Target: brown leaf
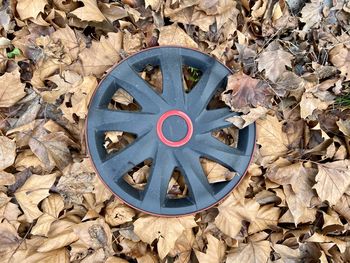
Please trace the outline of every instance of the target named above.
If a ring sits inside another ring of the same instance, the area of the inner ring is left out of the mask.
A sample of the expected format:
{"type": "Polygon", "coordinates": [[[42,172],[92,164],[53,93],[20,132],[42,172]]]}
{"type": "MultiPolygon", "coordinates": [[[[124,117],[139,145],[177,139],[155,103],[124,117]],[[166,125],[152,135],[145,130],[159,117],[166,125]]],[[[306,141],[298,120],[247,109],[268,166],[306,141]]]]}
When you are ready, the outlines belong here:
{"type": "Polygon", "coordinates": [[[257,120],[257,143],[261,145],[260,152],[261,156],[265,159],[264,164],[275,160],[279,157],[287,153],[288,149],[288,142],[286,134],[282,130],[282,125],[275,116],[267,115],[265,119],[261,119],[257,120]]]}
{"type": "Polygon", "coordinates": [[[329,163],[323,164],[318,165],[319,172],[316,176],[316,182],[317,182],[314,186],[318,194],[322,201],[328,201],[330,205],[336,205],[339,200],[348,188],[350,184],[350,160],[340,160],[342,161],[337,161],[329,163]]]}
{"type": "Polygon", "coordinates": [[[0,77],[0,107],[9,107],[13,105],[26,95],[27,94],[23,91],[25,86],[20,80],[20,74],[18,70],[15,70],[10,73],[6,73],[0,77]]]}
{"type": "Polygon", "coordinates": [[[100,10],[97,5],[97,1],[95,0],[78,0],[84,4],[84,6],[76,9],[73,11],[71,13],[83,21],[88,21],[101,22],[105,20],[106,19],[105,17],[100,10]]]}
{"type": "Polygon", "coordinates": [[[157,245],[160,259],[165,258],[168,253],[174,248],[176,241],[184,231],[185,229],[189,229],[197,226],[194,220],[194,216],[189,216],[178,218],[166,218],[149,216],[145,216],[138,219],[134,222],[134,229],[135,233],[139,236],[141,240],[150,244],[156,239],[159,241],[157,245]]]}
{"type": "Polygon", "coordinates": [[[228,235],[233,238],[240,232],[242,225],[242,221],[245,220],[252,223],[255,219],[259,209],[260,205],[253,199],[240,199],[242,198],[237,199],[234,195],[230,195],[223,203],[218,206],[219,213],[215,220],[215,225],[224,233],[228,235]]]}
{"type": "Polygon", "coordinates": [[[8,261],[14,252],[16,248],[20,245],[20,241],[21,239],[18,235],[16,230],[13,225],[9,224],[9,223],[5,221],[0,224],[0,251],[1,261],[5,262],[9,262],[8,261]]]}
{"type": "Polygon", "coordinates": [[[188,35],[176,24],[174,22],[174,24],[160,28],[160,33],[158,43],[159,41],[159,45],[178,45],[186,47],[194,48],[198,48],[198,46],[196,42],[188,35]]]}
{"type": "Polygon", "coordinates": [[[249,226],[248,233],[250,234],[265,230],[266,229],[272,229],[276,228],[280,214],[280,208],[276,207],[273,207],[273,205],[266,205],[260,207],[256,216],[249,226]]]}
{"type": "Polygon", "coordinates": [[[239,248],[234,248],[231,252],[227,257],[227,263],[263,263],[267,262],[270,255],[271,248],[270,247],[269,241],[256,241],[258,242],[251,241],[253,242],[249,242],[246,244],[240,244],[239,248]]]}
{"type": "Polygon", "coordinates": [[[69,230],[70,231],[67,231],[58,235],[56,235],[45,240],[45,242],[36,250],[39,252],[46,252],[53,251],[57,249],[62,248],[66,246],[79,239],[79,238],[73,231],[69,230]]]}
{"type": "Polygon", "coordinates": [[[195,253],[197,258],[199,262],[208,263],[221,263],[225,255],[225,249],[226,247],[223,241],[220,241],[210,234],[208,234],[207,237],[208,242],[207,249],[205,253],[195,250],[195,253]]]}
{"type": "Polygon", "coordinates": [[[228,181],[232,179],[236,174],[235,172],[231,172],[230,170],[223,166],[218,163],[215,162],[208,159],[201,159],[201,164],[203,168],[203,170],[207,176],[209,183],[215,183],[219,182],[228,181]]]}
{"type": "Polygon", "coordinates": [[[8,173],[4,171],[0,171],[0,185],[10,185],[14,184],[16,180],[15,179],[14,175],[10,173],[8,173]]]}
{"type": "Polygon", "coordinates": [[[222,95],[222,99],[226,104],[232,108],[232,110],[247,111],[251,107],[265,106],[268,105],[271,98],[271,94],[266,83],[260,80],[251,78],[250,76],[246,75],[242,72],[240,72],[235,74],[228,77],[228,83],[225,91],[222,95]]]}
{"type": "Polygon", "coordinates": [[[15,142],[5,136],[0,136],[0,170],[4,170],[5,169],[13,164],[16,156],[16,146],[15,142]]]}
{"type": "Polygon", "coordinates": [[[93,41],[91,47],[85,49],[80,53],[79,57],[82,61],[84,71],[86,75],[92,74],[98,77],[102,75],[106,70],[119,61],[120,57],[119,53],[122,45],[123,34],[120,32],[116,33],[108,33],[106,38],[102,35],[100,41],[93,41]],[[104,51],[101,53],[102,49],[104,51]]]}
{"type": "Polygon", "coordinates": [[[44,9],[47,4],[48,4],[47,0],[29,1],[31,0],[18,0],[17,3],[17,7],[16,9],[21,19],[36,18],[40,12],[44,12],[44,9]]]}
{"type": "Polygon", "coordinates": [[[322,5],[320,1],[318,0],[312,0],[311,3],[306,3],[301,12],[302,16],[300,20],[301,21],[305,24],[303,28],[304,31],[306,31],[318,24],[321,21],[322,17],[322,5]]]}
{"type": "Polygon", "coordinates": [[[38,208],[39,202],[49,195],[49,191],[56,179],[57,173],[46,175],[34,175],[30,176],[23,186],[18,189],[15,193],[15,196],[20,206],[24,212],[24,214],[28,222],[33,222],[33,220],[39,217],[42,213],[38,208]]]}
{"type": "Polygon", "coordinates": [[[329,51],[330,60],[333,64],[335,66],[341,71],[341,75],[347,78],[346,79],[346,80],[350,80],[350,53],[349,48],[346,47],[342,44],[338,44],[340,45],[337,45],[329,51]]]}
{"type": "Polygon", "coordinates": [[[291,61],[293,57],[291,54],[280,49],[272,51],[266,51],[262,53],[259,57],[258,62],[258,68],[261,73],[264,69],[265,71],[265,76],[272,81],[275,82],[279,79],[282,74],[282,73],[286,71],[286,66],[291,67],[292,67],[291,62],[291,61]]]}
{"type": "Polygon", "coordinates": [[[119,225],[132,221],[133,217],[135,216],[135,212],[133,209],[126,205],[120,203],[120,202],[115,201],[110,203],[109,203],[106,208],[106,214],[105,216],[106,222],[112,226],[116,226],[119,225]]]}
{"type": "Polygon", "coordinates": [[[314,110],[319,109],[319,110],[323,110],[327,109],[329,105],[333,103],[332,101],[326,102],[327,101],[323,101],[318,98],[317,98],[311,93],[306,92],[306,93],[303,94],[300,103],[301,117],[305,119],[313,114],[314,110]]]}

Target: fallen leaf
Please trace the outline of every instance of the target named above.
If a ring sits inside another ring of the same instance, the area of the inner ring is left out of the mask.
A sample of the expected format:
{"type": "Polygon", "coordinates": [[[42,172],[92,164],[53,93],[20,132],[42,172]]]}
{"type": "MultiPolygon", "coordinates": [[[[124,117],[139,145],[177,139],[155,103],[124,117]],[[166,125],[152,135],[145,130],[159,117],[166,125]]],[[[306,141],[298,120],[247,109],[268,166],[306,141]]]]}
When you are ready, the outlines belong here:
{"type": "Polygon", "coordinates": [[[197,258],[199,262],[208,263],[221,263],[225,255],[225,250],[226,246],[225,246],[224,242],[220,241],[210,234],[208,234],[207,237],[208,242],[207,249],[205,253],[195,250],[195,253],[197,258]]]}
{"type": "Polygon", "coordinates": [[[195,241],[195,237],[192,229],[186,229],[183,233],[176,241],[174,249],[170,251],[169,256],[173,257],[177,256],[178,262],[188,262],[190,259],[193,245],[195,241]]]}
{"type": "Polygon", "coordinates": [[[18,246],[20,245],[21,239],[18,235],[16,230],[14,226],[5,221],[0,224],[0,249],[1,261],[5,262],[9,262],[9,260],[18,246]]]}
{"type": "Polygon", "coordinates": [[[266,83],[260,80],[252,78],[242,72],[239,72],[228,77],[228,83],[225,91],[222,95],[222,99],[232,110],[247,111],[251,107],[266,106],[269,104],[271,97],[271,93],[266,83]]]}
{"type": "Polygon", "coordinates": [[[0,107],[9,107],[13,105],[26,95],[24,91],[25,84],[21,83],[20,78],[20,74],[18,70],[19,69],[15,70],[10,73],[6,73],[0,77],[0,107]]]}
{"type": "Polygon", "coordinates": [[[174,24],[160,28],[159,41],[158,39],[159,45],[177,45],[192,48],[198,48],[198,46],[196,42],[188,35],[176,24],[174,22],[174,24]]]}
{"type": "Polygon", "coordinates": [[[108,224],[112,226],[116,226],[132,221],[132,220],[135,215],[135,210],[126,205],[120,203],[120,202],[115,201],[110,203],[109,203],[106,208],[106,212],[105,219],[108,224]]]}
{"type": "Polygon", "coordinates": [[[70,230],[71,231],[66,231],[60,234],[47,238],[43,244],[36,250],[39,252],[48,252],[53,251],[57,249],[62,248],[70,244],[79,239],[79,238],[74,232],[70,230]]]}
{"type": "Polygon", "coordinates": [[[21,19],[35,18],[37,17],[39,13],[44,12],[44,9],[47,4],[48,4],[47,0],[39,0],[35,1],[25,0],[18,0],[16,9],[21,19]]]}
{"type": "Polygon", "coordinates": [[[93,41],[91,47],[85,49],[80,53],[79,57],[82,61],[83,66],[85,74],[86,75],[92,74],[98,77],[106,71],[106,70],[119,61],[120,57],[119,53],[122,46],[123,33],[119,32],[117,33],[108,33],[106,37],[102,35],[100,41],[93,41]],[[103,51],[101,54],[101,49],[103,51]]]}
{"type": "Polygon", "coordinates": [[[279,79],[282,74],[282,73],[286,71],[286,66],[292,68],[291,61],[294,57],[289,53],[280,49],[277,50],[271,51],[266,51],[262,53],[259,57],[258,62],[258,68],[261,73],[264,69],[265,71],[265,76],[272,81],[275,82],[279,79]]]}
{"type": "Polygon", "coordinates": [[[344,253],[346,248],[347,248],[347,245],[345,241],[332,237],[331,237],[317,233],[316,231],[313,235],[306,239],[307,242],[324,243],[329,243],[337,245],[337,246],[341,252],[342,253],[344,253]]]}
{"type": "Polygon", "coordinates": [[[245,115],[235,116],[231,117],[227,119],[226,120],[234,124],[237,128],[241,129],[244,128],[253,123],[257,120],[267,115],[268,109],[260,106],[256,107],[258,108],[254,108],[250,109],[249,113],[245,115]]]}
{"type": "Polygon", "coordinates": [[[269,242],[270,241],[260,241],[256,242],[252,241],[254,242],[249,242],[246,244],[240,244],[240,246],[236,248],[232,248],[234,249],[228,254],[226,262],[229,263],[261,263],[268,262],[268,259],[270,255],[271,248],[269,242]]]}
{"type": "Polygon", "coordinates": [[[14,184],[16,180],[15,179],[14,175],[10,173],[8,173],[4,171],[0,171],[0,185],[10,185],[14,184]]]}
{"type": "Polygon", "coordinates": [[[134,229],[135,233],[139,236],[141,240],[150,244],[156,239],[158,240],[157,246],[159,255],[161,259],[165,258],[168,253],[174,248],[176,241],[184,231],[185,229],[189,229],[197,226],[194,220],[194,216],[189,216],[178,218],[166,218],[149,216],[145,216],[138,219],[134,222],[134,229]]]}
{"type": "Polygon", "coordinates": [[[0,170],[4,170],[5,169],[13,164],[16,157],[16,146],[15,142],[5,136],[0,136],[0,170]]]}
{"type": "Polygon", "coordinates": [[[266,205],[260,207],[256,216],[249,226],[248,231],[249,234],[255,233],[267,229],[273,229],[277,227],[278,220],[280,215],[280,208],[276,207],[273,207],[273,205],[266,205]]]}
{"type": "Polygon", "coordinates": [[[243,201],[239,199],[233,195],[230,195],[223,203],[218,206],[219,213],[215,220],[215,225],[224,233],[228,235],[234,239],[240,231],[242,226],[242,221],[245,220],[252,223],[255,219],[258,212],[260,206],[255,200],[251,199],[243,199],[243,201]]]}
{"type": "Polygon", "coordinates": [[[313,27],[320,22],[321,22],[322,16],[322,4],[323,3],[318,0],[312,0],[311,3],[306,3],[302,10],[301,9],[301,14],[302,16],[300,20],[301,21],[305,24],[303,28],[304,31],[308,31],[309,29],[313,27]]]}
{"type": "Polygon", "coordinates": [[[346,80],[350,80],[350,53],[349,48],[348,48],[341,44],[337,45],[329,51],[330,60],[334,66],[335,66],[341,71],[341,75],[347,78],[346,79],[346,80]]]}
{"type": "Polygon", "coordinates": [[[208,159],[203,159],[203,157],[201,160],[201,164],[204,172],[207,176],[209,183],[215,183],[219,182],[228,181],[232,179],[236,174],[235,172],[231,172],[230,170],[223,166],[218,163],[215,162],[208,159]]]}
{"type": "Polygon", "coordinates": [[[98,7],[97,2],[96,0],[79,0],[80,3],[81,1],[84,5],[83,7],[79,7],[70,13],[74,15],[83,21],[88,21],[101,22],[105,20],[106,19],[98,7]]]}
{"type": "Polygon", "coordinates": [[[266,118],[257,120],[256,125],[257,123],[257,144],[261,145],[260,152],[261,156],[264,158],[267,163],[275,160],[279,157],[287,153],[288,151],[288,140],[286,134],[282,130],[282,123],[279,122],[276,116],[266,115],[266,118]]]}
{"type": "Polygon", "coordinates": [[[49,195],[49,191],[56,179],[57,173],[46,175],[31,175],[27,180],[22,187],[21,187],[15,192],[15,196],[20,206],[21,207],[28,222],[32,222],[36,219],[43,214],[38,208],[38,204],[49,195]]]}
{"type": "Polygon", "coordinates": [[[318,109],[320,110],[324,110],[328,108],[328,106],[333,102],[326,102],[321,100],[317,98],[311,93],[306,92],[306,93],[303,94],[301,99],[300,104],[301,114],[300,112],[301,117],[305,119],[313,114],[314,110],[318,109]]]}
{"type": "Polygon", "coordinates": [[[318,168],[319,170],[316,176],[316,183],[313,188],[316,189],[318,195],[322,201],[328,201],[332,205],[336,205],[339,200],[344,193],[350,185],[350,160],[340,160],[342,161],[337,161],[324,164],[318,164],[318,168]]]}

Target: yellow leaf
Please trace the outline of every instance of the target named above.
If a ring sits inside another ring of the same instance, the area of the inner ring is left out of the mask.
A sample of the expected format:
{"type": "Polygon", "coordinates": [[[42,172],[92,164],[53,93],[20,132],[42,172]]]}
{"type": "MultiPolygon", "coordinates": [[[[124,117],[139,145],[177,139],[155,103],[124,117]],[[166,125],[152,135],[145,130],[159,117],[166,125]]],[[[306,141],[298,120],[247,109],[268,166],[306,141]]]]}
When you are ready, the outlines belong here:
{"type": "Polygon", "coordinates": [[[24,185],[15,192],[15,196],[17,200],[25,215],[28,222],[33,222],[33,220],[39,217],[42,213],[38,208],[39,202],[49,195],[49,191],[56,179],[56,173],[46,175],[33,175],[26,181],[24,185]]]}
{"type": "Polygon", "coordinates": [[[134,229],[135,233],[139,236],[141,240],[150,244],[156,239],[159,241],[157,245],[160,258],[164,259],[169,252],[174,248],[176,241],[185,230],[197,226],[194,220],[194,216],[189,216],[178,218],[166,218],[149,216],[145,216],[140,218],[135,221],[134,225],[134,229]]]}
{"type": "Polygon", "coordinates": [[[23,91],[25,86],[20,80],[20,74],[18,70],[15,70],[10,73],[6,73],[0,77],[0,107],[9,107],[13,105],[26,95],[27,94],[23,91]]]}
{"type": "Polygon", "coordinates": [[[267,229],[276,228],[278,221],[280,213],[280,208],[276,207],[273,207],[273,205],[267,205],[260,207],[254,221],[253,220],[249,226],[248,233],[250,234],[258,232],[267,229]]]}
{"type": "Polygon", "coordinates": [[[195,250],[195,253],[197,258],[199,262],[204,263],[221,263],[225,255],[225,249],[226,247],[224,242],[220,240],[217,239],[210,234],[207,235],[208,243],[206,253],[203,253],[199,251],[195,250]]]}
{"type": "Polygon", "coordinates": [[[160,30],[159,40],[158,41],[160,45],[178,45],[186,47],[194,48],[198,48],[198,46],[196,42],[188,35],[176,24],[174,22],[174,24],[167,26],[161,27],[160,30]]]}

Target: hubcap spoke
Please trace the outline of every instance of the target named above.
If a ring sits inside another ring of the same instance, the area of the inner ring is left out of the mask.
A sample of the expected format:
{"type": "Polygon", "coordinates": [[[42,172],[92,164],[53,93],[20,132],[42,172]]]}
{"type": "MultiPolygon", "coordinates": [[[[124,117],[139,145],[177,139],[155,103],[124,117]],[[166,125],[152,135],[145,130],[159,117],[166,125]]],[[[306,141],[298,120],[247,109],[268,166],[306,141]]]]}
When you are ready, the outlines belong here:
{"type": "Polygon", "coordinates": [[[227,119],[234,116],[238,116],[238,113],[230,111],[228,108],[223,108],[221,109],[209,110],[204,110],[197,120],[199,124],[196,128],[197,128],[197,133],[205,133],[211,131],[220,129],[232,126],[232,123],[229,122],[225,119],[227,119]]]}
{"type": "Polygon", "coordinates": [[[109,155],[106,160],[104,160],[101,166],[102,170],[113,176],[114,180],[117,181],[130,170],[137,165],[147,159],[152,158],[153,160],[156,147],[156,145],[151,138],[152,136],[150,132],[142,137],[138,138],[131,144],[119,152],[109,155]]]}
{"type": "Polygon", "coordinates": [[[139,112],[117,111],[106,109],[96,109],[91,113],[95,119],[94,126],[97,131],[122,131],[132,133],[141,136],[152,128],[156,119],[155,115],[139,112]]]}
{"type": "Polygon", "coordinates": [[[168,185],[174,168],[175,164],[171,151],[164,151],[164,146],[159,146],[156,158],[153,164],[144,193],[142,201],[142,206],[146,209],[151,208],[155,208],[160,209],[164,206],[166,199],[168,185]]]}
{"type": "Polygon", "coordinates": [[[161,67],[163,79],[163,96],[167,102],[171,105],[178,107],[182,107],[184,104],[184,95],[182,71],[182,58],[179,49],[170,49],[162,52],[160,60],[161,67]]]}
{"type": "Polygon", "coordinates": [[[159,106],[164,105],[166,103],[162,97],[155,91],[149,85],[145,80],[141,78],[135,70],[126,62],[124,62],[119,66],[117,70],[112,70],[111,75],[116,79],[116,83],[128,92],[141,106],[145,112],[155,112],[155,110],[159,110],[159,106]]]}
{"type": "Polygon", "coordinates": [[[207,157],[221,164],[226,167],[231,169],[235,171],[240,175],[244,174],[246,167],[247,162],[250,160],[250,156],[245,155],[243,151],[230,147],[227,145],[214,138],[209,134],[201,137],[198,141],[192,148],[199,153],[203,157],[207,157]]]}
{"type": "Polygon", "coordinates": [[[203,170],[199,160],[199,154],[191,150],[187,149],[183,151],[184,152],[179,151],[175,153],[178,161],[182,169],[190,191],[190,195],[193,201],[196,205],[198,210],[199,209],[203,208],[216,201],[214,194],[213,189],[208,180],[203,170]]]}
{"type": "Polygon", "coordinates": [[[208,67],[199,81],[190,93],[189,95],[188,102],[189,106],[190,105],[194,107],[190,110],[197,116],[208,104],[210,100],[215,93],[218,87],[221,85],[228,73],[226,70],[222,70],[222,66],[217,63],[213,63],[210,67],[208,67]]]}

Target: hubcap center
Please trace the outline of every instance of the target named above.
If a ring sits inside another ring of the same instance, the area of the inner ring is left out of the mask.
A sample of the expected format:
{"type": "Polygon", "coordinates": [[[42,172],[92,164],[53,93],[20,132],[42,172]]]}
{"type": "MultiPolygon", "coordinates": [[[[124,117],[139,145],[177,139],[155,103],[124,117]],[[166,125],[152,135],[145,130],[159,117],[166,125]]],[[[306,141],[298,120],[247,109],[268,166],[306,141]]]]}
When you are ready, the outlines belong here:
{"type": "Polygon", "coordinates": [[[172,147],[179,147],[187,143],[191,139],[193,132],[193,125],[191,120],[186,113],[179,110],[171,110],[166,112],[158,119],[157,126],[157,133],[160,140],[165,144],[172,147]]]}

